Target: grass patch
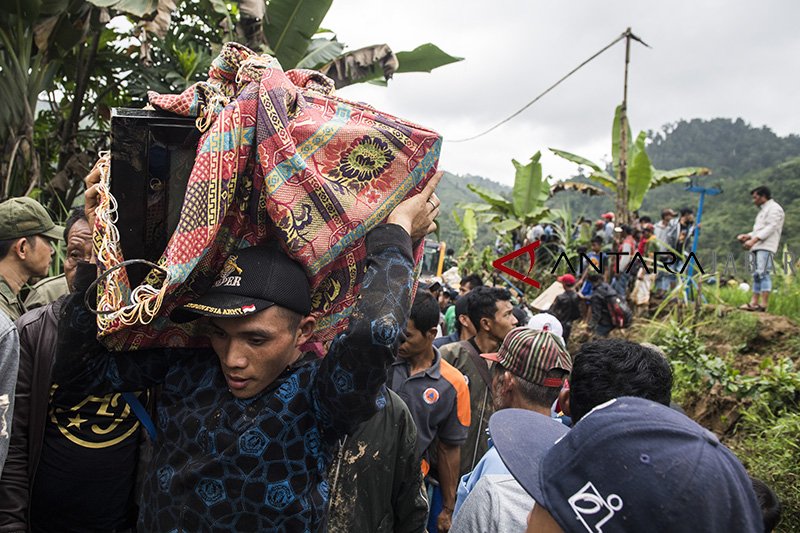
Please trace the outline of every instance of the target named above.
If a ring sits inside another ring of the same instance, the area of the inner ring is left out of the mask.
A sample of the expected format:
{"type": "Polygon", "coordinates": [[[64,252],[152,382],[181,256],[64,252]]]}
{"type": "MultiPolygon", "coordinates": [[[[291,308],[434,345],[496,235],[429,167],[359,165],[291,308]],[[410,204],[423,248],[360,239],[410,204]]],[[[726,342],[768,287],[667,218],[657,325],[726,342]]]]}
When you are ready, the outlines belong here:
{"type": "MultiPolygon", "coordinates": [[[[800,281],[797,277],[778,274],[772,276],[773,289],[770,295],[769,306],[769,313],[787,317],[800,322],[800,281]]],[[[709,290],[706,294],[711,294],[709,301],[715,300],[718,293],[720,302],[730,306],[737,307],[750,301],[751,293],[743,290],[736,286],[722,286],[719,291],[709,290]]]]}
{"type": "Polygon", "coordinates": [[[800,412],[787,412],[779,416],[772,414],[763,415],[763,410],[761,414],[754,414],[746,411],[736,438],[728,444],[740,459],[751,475],[764,481],[776,492],[783,505],[782,518],[777,531],[786,532],[800,531],[800,463],[800,444],[797,439],[800,434],[800,412]]]}
{"type": "Polygon", "coordinates": [[[765,357],[745,374],[734,365],[740,345],[752,340],[759,318],[753,313],[734,311],[721,318],[706,314],[696,318],[690,311],[681,315],[676,312],[641,325],[641,338],[662,347],[673,368],[673,399],[685,407],[699,402],[709,406],[737,405],[741,418],[731,428],[724,419],[730,411],[719,411],[704,422],[712,422],[713,416],[725,426],[723,440],[736,454],[750,474],[763,480],[778,494],[783,506],[782,519],[777,531],[800,531],[800,367],[789,357],[765,357]],[[723,402],[706,401],[715,398],[723,402]]]}
{"type": "Polygon", "coordinates": [[[728,343],[738,351],[740,351],[752,340],[757,336],[758,317],[754,313],[736,310],[729,313],[724,317],[713,321],[705,332],[703,336],[712,337],[720,341],[728,343]]]}

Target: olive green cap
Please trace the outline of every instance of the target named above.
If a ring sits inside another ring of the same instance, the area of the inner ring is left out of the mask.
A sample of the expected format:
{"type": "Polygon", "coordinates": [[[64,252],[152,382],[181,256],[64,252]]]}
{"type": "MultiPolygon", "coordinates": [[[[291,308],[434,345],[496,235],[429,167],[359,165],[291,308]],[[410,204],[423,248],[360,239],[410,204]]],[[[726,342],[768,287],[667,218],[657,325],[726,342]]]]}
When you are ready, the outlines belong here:
{"type": "Polygon", "coordinates": [[[54,223],[42,205],[34,199],[27,197],[16,197],[0,203],[0,240],[8,240],[37,235],[54,240],[59,240],[63,238],[64,228],[54,223]]]}

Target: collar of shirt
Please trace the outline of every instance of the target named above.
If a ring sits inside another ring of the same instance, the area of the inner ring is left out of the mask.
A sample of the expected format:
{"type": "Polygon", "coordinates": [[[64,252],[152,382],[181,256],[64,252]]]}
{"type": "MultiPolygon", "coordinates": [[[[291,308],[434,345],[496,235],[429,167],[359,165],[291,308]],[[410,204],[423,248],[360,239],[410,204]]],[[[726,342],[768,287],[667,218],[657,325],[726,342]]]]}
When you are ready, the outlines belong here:
{"type": "Polygon", "coordinates": [[[437,380],[441,377],[440,365],[441,355],[436,347],[432,347],[434,351],[434,360],[430,367],[429,367],[422,372],[412,375],[410,373],[410,368],[406,360],[398,358],[392,364],[392,366],[397,366],[402,365],[406,367],[406,372],[408,375],[408,379],[412,379],[420,377],[424,375],[437,380]]]}
{"type": "Polygon", "coordinates": [[[774,203],[774,199],[770,199],[768,200],[759,206],[759,209],[762,210],[766,209],[774,203]]]}
{"type": "Polygon", "coordinates": [[[0,297],[4,298],[9,304],[18,304],[18,297],[14,293],[2,275],[0,275],[0,297]]]}

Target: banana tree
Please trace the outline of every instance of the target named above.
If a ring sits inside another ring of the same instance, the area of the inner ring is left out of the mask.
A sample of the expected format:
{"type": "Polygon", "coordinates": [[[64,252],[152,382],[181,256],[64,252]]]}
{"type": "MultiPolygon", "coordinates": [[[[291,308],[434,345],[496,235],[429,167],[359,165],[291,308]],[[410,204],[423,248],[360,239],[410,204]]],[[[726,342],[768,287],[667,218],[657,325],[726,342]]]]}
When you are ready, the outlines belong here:
{"type": "Polygon", "coordinates": [[[269,50],[286,69],[295,67],[317,69],[331,77],[339,88],[355,83],[370,82],[384,85],[395,73],[418,72],[430,72],[434,69],[464,59],[449,55],[433,44],[429,43],[421,45],[410,51],[393,52],[387,44],[378,44],[345,53],[345,45],[339,42],[333,32],[320,29],[321,23],[332,4],[333,0],[270,0],[267,6],[267,16],[264,20],[264,32],[269,50]]]}
{"type": "Polygon", "coordinates": [[[349,52],[332,31],[319,28],[334,0],[5,0],[0,17],[0,86],[5,97],[0,103],[0,199],[10,195],[33,194],[39,186],[50,198],[51,206],[69,202],[87,169],[75,164],[78,155],[90,155],[103,145],[109,108],[142,103],[149,88],[162,92],[178,92],[203,77],[222,42],[237,39],[255,49],[275,54],[285,68],[321,69],[334,78],[338,87],[360,82],[382,82],[400,72],[425,72],[462,59],[450,56],[431,44],[395,54],[386,44],[349,52]],[[110,19],[122,16],[131,24],[108,26],[110,19]]]}
{"type": "Polygon", "coordinates": [[[515,178],[510,200],[485,188],[472,184],[467,185],[468,189],[477,195],[483,202],[463,203],[460,207],[474,211],[478,222],[491,225],[496,232],[505,234],[516,229],[536,224],[551,214],[551,210],[544,204],[555,194],[565,190],[572,190],[591,195],[605,194],[605,190],[590,184],[564,181],[549,185],[549,178],[543,178],[542,166],[540,162],[541,153],[537,152],[526,166],[512,159],[515,170],[515,178]]]}
{"type": "Polygon", "coordinates": [[[534,224],[549,211],[544,205],[549,196],[549,186],[543,178],[542,167],[540,162],[541,152],[537,152],[525,166],[516,160],[512,160],[515,170],[515,177],[510,200],[485,188],[472,184],[467,185],[468,189],[477,195],[483,202],[461,204],[462,208],[475,211],[478,222],[491,225],[495,232],[504,234],[524,226],[534,224]]]}
{"type": "MultiPolygon", "coordinates": [[[[230,30],[235,26],[235,33],[250,47],[268,52],[276,57],[284,69],[299,68],[317,69],[327,74],[335,81],[337,88],[360,82],[385,82],[396,73],[413,72],[429,72],[437,68],[463,59],[445,53],[430,42],[413,50],[395,53],[385,44],[378,44],[348,52],[333,32],[319,28],[334,0],[237,0],[236,17],[228,2],[221,0],[207,0],[212,13],[216,13],[219,25],[230,30]]],[[[181,7],[188,3],[175,0],[87,0],[96,6],[114,9],[140,19],[139,26],[146,31],[138,34],[143,46],[147,46],[147,31],[159,38],[163,38],[170,27],[172,14],[182,12],[181,7]]],[[[230,32],[226,38],[234,38],[230,32]]]]}
{"type": "MultiPolygon", "coordinates": [[[[617,204],[622,212],[617,213],[620,221],[627,222],[630,218],[630,213],[640,208],[647,192],[652,188],[670,183],[688,182],[692,176],[703,176],[711,173],[710,169],[703,167],[686,167],[669,170],[661,170],[654,168],[646,150],[646,133],[641,131],[634,141],[629,142],[624,152],[627,159],[627,181],[625,189],[619,187],[619,168],[622,162],[622,139],[632,139],[627,119],[621,113],[621,106],[617,106],[612,129],[612,167],[610,172],[601,166],[583,157],[558,149],[550,148],[551,152],[558,156],[591,170],[588,179],[618,195],[625,194],[626,198],[619,198],[617,204]]],[[[567,181],[561,183],[578,183],[567,181]]]]}
{"type": "Polygon", "coordinates": [[[452,213],[454,219],[458,228],[462,234],[463,238],[463,247],[468,250],[472,249],[477,238],[477,234],[478,228],[476,216],[474,210],[468,208],[464,210],[464,216],[461,218],[455,210],[452,213]]]}

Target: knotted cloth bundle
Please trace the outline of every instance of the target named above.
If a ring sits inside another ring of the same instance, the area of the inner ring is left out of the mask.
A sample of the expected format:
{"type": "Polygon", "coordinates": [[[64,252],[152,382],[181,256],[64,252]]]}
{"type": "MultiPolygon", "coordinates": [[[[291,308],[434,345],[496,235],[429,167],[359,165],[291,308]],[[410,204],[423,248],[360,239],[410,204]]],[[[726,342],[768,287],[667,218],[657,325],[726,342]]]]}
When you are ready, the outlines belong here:
{"type": "MultiPolygon", "coordinates": [[[[407,197],[419,193],[436,170],[441,143],[438,133],[333,95],[333,81],[310,69],[283,71],[274,57],[259,55],[236,43],[227,43],[211,67],[208,82],[197,83],[179,95],[148,94],[152,106],[182,115],[197,117],[197,127],[205,132],[199,141],[195,161],[188,183],[177,227],[159,261],[140,287],[131,288],[123,268],[113,269],[124,260],[114,225],[115,201],[103,187],[95,236],[100,272],[106,272],[98,286],[98,331],[103,344],[114,350],[132,350],[162,346],[194,346],[206,341],[195,335],[194,325],[177,325],[167,319],[171,311],[209,288],[230,254],[237,249],[278,239],[285,251],[306,269],[312,289],[313,315],[317,317],[316,341],[327,341],[345,328],[365,270],[365,235],[407,197]]],[[[423,247],[417,246],[418,261],[423,247]]]]}

